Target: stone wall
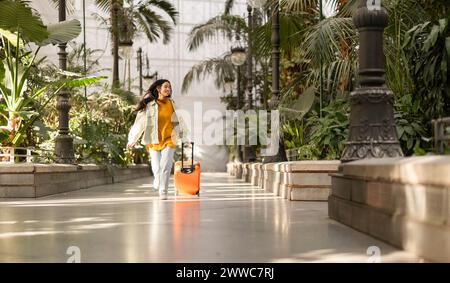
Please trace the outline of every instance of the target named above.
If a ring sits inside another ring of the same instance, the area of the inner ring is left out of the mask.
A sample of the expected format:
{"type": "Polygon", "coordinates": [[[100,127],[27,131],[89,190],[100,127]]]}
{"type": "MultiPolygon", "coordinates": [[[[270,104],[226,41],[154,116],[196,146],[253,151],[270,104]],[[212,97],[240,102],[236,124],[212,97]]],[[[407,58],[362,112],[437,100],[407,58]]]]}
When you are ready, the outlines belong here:
{"type": "Polygon", "coordinates": [[[262,188],[276,196],[280,196],[287,199],[292,200],[323,201],[327,201],[331,190],[331,179],[330,174],[338,172],[339,161],[295,161],[291,162],[269,163],[268,164],[256,163],[231,163],[227,166],[229,175],[245,181],[262,188]]]}
{"type": "Polygon", "coordinates": [[[77,190],[99,185],[110,184],[141,177],[150,176],[150,170],[148,165],[132,165],[126,168],[118,168],[87,164],[84,165],[44,164],[23,163],[25,164],[0,164],[0,198],[36,198],[54,194],[77,190]]]}
{"type": "Polygon", "coordinates": [[[422,157],[363,160],[342,165],[338,174],[334,174],[332,178],[332,194],[329,199],[329,216],[334,219],[355,229],[385,241],[395,246],[412,252],[430,261],[439,261],[450,262],[450,157],[440,156],[426,156],[422,157]]]}

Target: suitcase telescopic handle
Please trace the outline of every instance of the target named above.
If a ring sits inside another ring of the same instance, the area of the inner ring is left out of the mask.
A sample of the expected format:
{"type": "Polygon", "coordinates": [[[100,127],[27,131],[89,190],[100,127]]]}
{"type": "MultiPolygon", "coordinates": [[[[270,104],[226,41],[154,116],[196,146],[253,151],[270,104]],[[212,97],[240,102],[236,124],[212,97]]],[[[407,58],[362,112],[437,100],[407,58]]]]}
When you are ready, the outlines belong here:
{"type": "Polygon", "coordinates": [[[181,149],[182,147],[181,165],[181,171],[184,173],[192,173],[194,170],[194,142],[190,142],[192,150],[191,155],[191,164],[190,168],[184,168],[184,162],[183,164],[184,158],[184,147],[185,143],[182,143],[181,149]]]}

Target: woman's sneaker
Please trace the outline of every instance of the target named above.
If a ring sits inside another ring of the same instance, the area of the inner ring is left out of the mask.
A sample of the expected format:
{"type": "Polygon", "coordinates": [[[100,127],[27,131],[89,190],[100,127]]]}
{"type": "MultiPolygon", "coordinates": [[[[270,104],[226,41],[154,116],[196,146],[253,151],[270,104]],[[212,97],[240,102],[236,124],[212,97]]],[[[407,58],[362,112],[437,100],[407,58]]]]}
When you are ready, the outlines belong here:
{"type": "Polygon", "coordinates": [[[158,180],[155,178],[153,182],[153,188],[151,188],[155,191],[158,191],[159,184],[159,180],[158,180]]]}
{"type": "Polygon", "coordinates": [[[162,200],[167,200],[168,198],[168,193],[166,192],[160,192],[159,195],[159,199],[162,200]]]}

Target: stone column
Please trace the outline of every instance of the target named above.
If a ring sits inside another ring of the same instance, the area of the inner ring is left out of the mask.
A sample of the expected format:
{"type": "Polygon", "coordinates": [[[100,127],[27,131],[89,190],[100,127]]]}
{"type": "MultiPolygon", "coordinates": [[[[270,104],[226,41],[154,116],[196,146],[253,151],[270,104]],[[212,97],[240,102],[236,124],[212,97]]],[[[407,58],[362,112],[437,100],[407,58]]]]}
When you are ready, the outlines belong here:
{"type": "Polygon", "coordinates": [[[399,157],[403,155],[397,136],[394,117],[394,99],[392,91],[388,89],[385,83],[385,74],[383,44],[383,32],[388,23],[388,15],[386,10],[374,1],[360,0],[357,11],[353,17],[354,23],[359,32],[360,41],[359,50],[359,69],[360,87],[351,94],[351,108],[349,137],[341,159],[344,162],[368,158],[399,157]]]}

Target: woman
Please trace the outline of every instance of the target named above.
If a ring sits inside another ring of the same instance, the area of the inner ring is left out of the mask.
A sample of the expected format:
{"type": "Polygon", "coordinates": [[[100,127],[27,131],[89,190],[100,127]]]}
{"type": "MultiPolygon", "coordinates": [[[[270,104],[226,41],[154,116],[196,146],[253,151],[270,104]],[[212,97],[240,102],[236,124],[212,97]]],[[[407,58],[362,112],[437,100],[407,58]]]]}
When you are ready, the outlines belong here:
{"type": "Polygon", "coordinates": [[[176,147],[176,142],[178,119],[175,110],[175,104],[171,97],[171,85],[169,81],[161,78],[153,83],[134,109],[137,113],[136,120],[129,133],[127,148],[130,149],[134,146],[139,138],[143,135],[141,142],[149,152],[154,179],[153,186],[154,190],[159,190],[160,199],[164,200],[168,198],[168,184],[173,163],[173,159],[176,147]]]}

